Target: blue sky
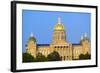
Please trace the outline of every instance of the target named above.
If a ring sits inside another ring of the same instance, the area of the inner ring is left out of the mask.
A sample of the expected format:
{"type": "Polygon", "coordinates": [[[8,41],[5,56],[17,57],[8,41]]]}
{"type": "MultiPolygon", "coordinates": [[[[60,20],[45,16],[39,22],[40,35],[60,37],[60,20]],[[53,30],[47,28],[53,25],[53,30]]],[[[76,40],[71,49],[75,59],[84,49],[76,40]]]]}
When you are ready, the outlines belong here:
{"type": "Polygon", "coordinates": [[[79,43],[81,36],[85,34],[83,33],[87,33],[87,35],[90,39],[91,35],[90,37],[91,34],[90,33],[91,22],[90,24],[91,20],[90,22],[91,14],[89,13],[84,13],[80,12],[82,13],[76,12],[62,12],[46,11],[41,11],[27,10],[23,10],[22,15],[22,49],[24,53],[25,51],[25,44],[26,44],[31,33],[33,33],[33,34],[37,41],[37,44],[50,44],[52,39],[53,31],[54,27],[56,24],[58,20],[58,17],[62,18],[61,19],[61,23],[65,26],[66,34],[67,37],[66,40],[71,43],[79,43]]]}

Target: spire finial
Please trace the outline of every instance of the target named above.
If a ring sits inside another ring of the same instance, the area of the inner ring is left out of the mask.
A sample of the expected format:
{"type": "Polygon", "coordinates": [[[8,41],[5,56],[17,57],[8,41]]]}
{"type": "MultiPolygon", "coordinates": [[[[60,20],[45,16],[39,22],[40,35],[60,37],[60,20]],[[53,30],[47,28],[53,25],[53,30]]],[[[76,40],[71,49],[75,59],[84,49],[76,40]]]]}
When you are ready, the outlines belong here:
{"type": "Polygon", "coordinates": [[[81,36],[81,40],[83,40],[83,36],[81,36]]]}
{"type": "Polygon", "coordinates": [[[30,37],[33,37],[33,33],[31,31],[30,37]]]}
{"type": "Polygon", "coordinates": [[[61,19],[62,18],[58,17],[58,24],[61,24],[61,19]]]}
{"type": "Polygon", "coordinates": [[[87,33],[86,34],[85,32],[84,37],[87,37],[87,33]]]}

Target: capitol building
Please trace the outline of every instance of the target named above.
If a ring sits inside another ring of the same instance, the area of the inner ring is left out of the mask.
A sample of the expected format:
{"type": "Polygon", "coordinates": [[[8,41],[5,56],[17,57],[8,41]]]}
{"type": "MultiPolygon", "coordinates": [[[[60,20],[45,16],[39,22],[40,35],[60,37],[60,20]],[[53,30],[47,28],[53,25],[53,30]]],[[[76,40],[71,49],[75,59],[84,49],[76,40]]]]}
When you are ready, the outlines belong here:
{"type": "Polygon", "coordinates": [[[60,17],[58,19],[57,25],[56,23],[54,27],[53,31],[54,29],[53,33],[52,40],[50,44],[37,44],[36,39],[36,38],[31,34],[28,40],[26,48],[26,52],[30,54],[35,57],[36,57],[37,53],[41,53],[45,56],[47,57],[48,55],[49,54],[55,51],[59,53],[61,60],[68,60],[79,59],[79,55],[82,54],[86,54],[86,53],[90,54],[90,41],[88,40],[86,35],[82,36],[80,39],[80,40],[79,44],[77,44],[73,43],[75,44],[67,42],[66,38],[67,38],[66,30],[65,30],[64,26],[61,22],[60,17]]]}

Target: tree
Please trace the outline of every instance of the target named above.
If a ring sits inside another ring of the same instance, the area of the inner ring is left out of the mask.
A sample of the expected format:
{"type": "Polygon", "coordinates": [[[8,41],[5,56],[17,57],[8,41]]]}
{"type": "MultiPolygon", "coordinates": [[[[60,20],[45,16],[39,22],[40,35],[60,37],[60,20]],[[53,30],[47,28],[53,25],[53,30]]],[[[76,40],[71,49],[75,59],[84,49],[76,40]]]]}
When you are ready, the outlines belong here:
{"type": "Polygon", "coordinates": [[[42,62],[47,61],[47,59],[42,53],[38,53],[36,58],[36,62],[42,62]]]}
{"type": "Polygon", "coordinates": [[[22,58],[23,62],[33,62],[34,60],[34,58],[31,54],[27,53],[23,53],[22,57],[23,59],[22,58]]]}
{"type": "Polygon", "coordinates": [[[91,59],[91,55],[87,53],[84,55],[85,54],[80,54],[79,59],[82,60],[91,59]]]}
{"type": "Polygon", "coordinates": [[[84,58],[88,59],[91,59],[91,55],[87,53],[85,56],[87,56],[84,58]]]}
{"type": "Polygon", "coordinates": [[[59,53],[55,51],[51,53],[47,56],[48,61],[60,61],[61,60],[60,57],[59,53]]]}
{"type": "Polygon", "coordinates": [[[79,58],[80,60],[84,60],[85,59],[83,54],[80,54],[79,58]]]}

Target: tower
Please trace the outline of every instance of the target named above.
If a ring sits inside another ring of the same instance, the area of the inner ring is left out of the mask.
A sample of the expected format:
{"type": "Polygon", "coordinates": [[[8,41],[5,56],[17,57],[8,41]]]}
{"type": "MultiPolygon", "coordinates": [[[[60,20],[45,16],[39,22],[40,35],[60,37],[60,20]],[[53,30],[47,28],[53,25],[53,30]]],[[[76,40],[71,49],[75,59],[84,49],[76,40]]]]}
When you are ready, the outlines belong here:
{"type": "Polygon", "coordinates": [[[26,50],[26,52],[30,54],[34,57],[36,57],[36,40],[33,36],[33,33],[31,33],[27,43],[26,50]]]}
{"type": "Polygon", "coordinates": [[[58,21],[59,22],[55,25],[54,29],[53,38],[52,42],[57,44],[58,42],[58,44],[64,42],[66,42],[66,36],[65,29],[63,24],[61,24],[61,20],[59,16],[58,21]]]}
{"type": "Polygon", "coordinates": [[[61,60],[68,60],[72,59],[71,45],[70,44],[66,42],[66,32],[64,26],[61,22],[60,16],[59,18],[58,16],[58,21],[56,25],[54,26],[53,37],[52,42],[50,46],[52,51],[54,51],[58,52],[61,58],[61,60]]]}
{"type": "Polygon", "coordinates": [[[90,54],[90,42],[88,38],[86,32],[83,37],[83,39],[81,39],[81,43],[83,47],[83,54],[88,54],[86,53],[90,54]]]}

